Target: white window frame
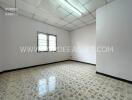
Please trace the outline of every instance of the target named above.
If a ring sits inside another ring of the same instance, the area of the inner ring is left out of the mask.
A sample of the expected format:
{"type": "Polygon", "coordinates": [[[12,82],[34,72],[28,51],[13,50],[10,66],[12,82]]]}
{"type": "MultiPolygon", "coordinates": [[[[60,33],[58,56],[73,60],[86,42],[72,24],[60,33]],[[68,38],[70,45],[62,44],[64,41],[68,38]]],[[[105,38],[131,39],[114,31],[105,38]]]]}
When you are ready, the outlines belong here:
{"type": "Polygon", "coordinates": [[[37,52],[57,52],[57,35],[45,33],[43,32],[37,32],[37,52]],[[47,47],[48,49],[45,51],[40,51],[39,48],[39,34],[43,34],[47,36],[47,47]],[[50,51],[49,49],[49,36],[55,36],[56,40],[56,50],[54,51],[50,51]]]}

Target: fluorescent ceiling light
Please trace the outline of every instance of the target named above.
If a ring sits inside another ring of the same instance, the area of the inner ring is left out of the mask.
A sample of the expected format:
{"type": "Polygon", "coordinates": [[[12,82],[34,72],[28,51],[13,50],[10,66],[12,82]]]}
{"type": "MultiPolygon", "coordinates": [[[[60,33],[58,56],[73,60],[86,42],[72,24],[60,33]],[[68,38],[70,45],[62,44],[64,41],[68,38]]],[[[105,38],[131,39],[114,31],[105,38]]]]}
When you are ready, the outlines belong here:
{"type": "Polygon", "coordinates": [[[62,4],[63,4],[70,9],[77,14],[81,16],[83,14],[78,10],[66,0],[60,0],[62,4]]]}

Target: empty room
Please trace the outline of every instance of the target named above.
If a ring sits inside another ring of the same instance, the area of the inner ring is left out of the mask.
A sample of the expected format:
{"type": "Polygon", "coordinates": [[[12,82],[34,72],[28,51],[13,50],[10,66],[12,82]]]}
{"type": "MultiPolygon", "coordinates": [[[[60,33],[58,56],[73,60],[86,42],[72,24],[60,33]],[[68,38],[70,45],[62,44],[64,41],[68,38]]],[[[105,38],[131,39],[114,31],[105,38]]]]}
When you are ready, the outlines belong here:
{"type": "Polygon", "coordinates": [[[132,29],[132,0],[0,0],[0,100],[132,100],[132,29]]]}

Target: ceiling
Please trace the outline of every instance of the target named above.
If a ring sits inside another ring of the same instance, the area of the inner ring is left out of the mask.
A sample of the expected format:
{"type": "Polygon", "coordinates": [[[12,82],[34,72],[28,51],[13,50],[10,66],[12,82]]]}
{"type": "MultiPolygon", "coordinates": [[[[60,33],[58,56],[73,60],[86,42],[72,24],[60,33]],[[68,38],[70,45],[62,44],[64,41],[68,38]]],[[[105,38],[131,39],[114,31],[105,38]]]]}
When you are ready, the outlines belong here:
{"type": "Polygon", "coordinates": [[[62,1],[66,1],[65,0],[15,0],[0,0],[0,8],[4,10],[8,8],[14,8],[14,7],[18,8],[17,13],[17,14],[21,15],[37,20],[41,22],[46,23],[53,26],[61,28],[65,30],[70,31],[83,27],[96,22],[96,9],[105,5],[115,0],[66,0],[67,1],[70,2],[74,8],[80,12],[75,12],[74,9],[71,8],[62,2],[62,1]]]}

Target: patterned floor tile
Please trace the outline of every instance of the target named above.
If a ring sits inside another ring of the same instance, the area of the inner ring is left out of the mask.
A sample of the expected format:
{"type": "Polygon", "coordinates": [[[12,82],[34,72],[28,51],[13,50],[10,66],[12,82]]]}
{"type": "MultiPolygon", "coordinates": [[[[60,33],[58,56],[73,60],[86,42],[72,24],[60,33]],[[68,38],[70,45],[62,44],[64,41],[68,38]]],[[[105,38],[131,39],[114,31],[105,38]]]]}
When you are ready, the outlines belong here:
{"type": "Polygon", "coordinates": [[[1,74],[0,77],[0,100],[132,100],[132,85],[121,81],[116,80],[111,78],[96,74],[96,67],[91,65],[74,62],[69,61],[67,62],[59,63],[42,66],[38,66],[38,67],[20,70],[1,74]]]}

